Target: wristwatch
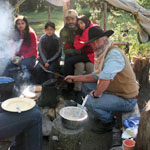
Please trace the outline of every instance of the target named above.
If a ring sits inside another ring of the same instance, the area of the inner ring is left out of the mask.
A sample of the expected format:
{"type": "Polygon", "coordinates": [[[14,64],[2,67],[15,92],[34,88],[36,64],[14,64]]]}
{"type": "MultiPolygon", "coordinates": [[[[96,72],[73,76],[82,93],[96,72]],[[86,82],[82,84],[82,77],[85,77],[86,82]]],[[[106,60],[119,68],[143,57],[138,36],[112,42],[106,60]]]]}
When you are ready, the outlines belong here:
{"type": "Polygon", "coordinates": [[[100,98],[94,95],[95,91],[94,92],[93,90],[92,95],[94,98],[100,98]]]}

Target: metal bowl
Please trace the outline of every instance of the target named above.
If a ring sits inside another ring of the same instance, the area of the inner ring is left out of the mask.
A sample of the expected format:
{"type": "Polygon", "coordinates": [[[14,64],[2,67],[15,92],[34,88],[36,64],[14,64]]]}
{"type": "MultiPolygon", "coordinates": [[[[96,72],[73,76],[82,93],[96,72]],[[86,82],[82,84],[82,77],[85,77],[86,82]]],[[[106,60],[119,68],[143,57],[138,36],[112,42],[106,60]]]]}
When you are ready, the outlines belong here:
{"type": "Polygon", "coordinates": [[[61,117],[62,121],[62,123],[64,126],[65,127],[71,129],[78,129],[82,127],[83,127],[84,124],[86,119],[87,119],[88,115],[86,111],[83,109],[78,107],[72,106],[67,106],[69,107],[65,107],[61,109],[59,113],[61,117]]]}

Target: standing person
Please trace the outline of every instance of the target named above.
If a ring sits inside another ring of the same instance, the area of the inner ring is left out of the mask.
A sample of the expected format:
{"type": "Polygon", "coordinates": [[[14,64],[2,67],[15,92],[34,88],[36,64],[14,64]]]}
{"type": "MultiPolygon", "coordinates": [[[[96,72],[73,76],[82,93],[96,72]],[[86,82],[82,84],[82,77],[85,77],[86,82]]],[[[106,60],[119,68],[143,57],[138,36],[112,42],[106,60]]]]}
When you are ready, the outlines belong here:
{"type": "Polygon", "coordinates": [[[13,112],[8,112],[4,110],[0,107],[0,139],[9,138],[13,136],[15,136],[15,142],[10,146],[9,150],[42,150],[42,117],[40,112],[37,106],[25,112],[17,113],[13,112]]]}
{"type": "Polygon", "coordinates": [[[100,123],[92,129],[95,132],[103,133],[111,130],[113,122],[113,112],[131,111],[137,102],[136,96],[139,94],[138,88],[139,89],[136,79],[135,75],[128,60],[118,47],[114,47],[108,39],[114,32],[111,30],[104,32],[100,27],[96,26],[89,29],[88,35],[90,40],[85,44],[90,43],[95,52],[95,58],[94,71],[92,74],[84,75],[72,76],[68,76],[64,79],[69,82],[78,82],[76,81],[85,82],[93,82],[91,83],[85,83],[83,86],[83,90],[85,94],[88,94],[88,98],[86,104],[86,106],[90,112],[92,112],[99,121],[100,123]]]}
{"type": "Polygon", "coordinates": [[[60,44],[60,40],[55,33],[55,24],[53,22],[49,22],[47,23],[46,23],[44,28],[45,34],[41,36],[39,44],[39,53],[40,57],[38,65],[37,64],[36,69],[37,83],[41,83],[42,82],[49,79],[53,79],[55,74],[49,73],[44,72],[42,68],[40,67],[40,63],[48,70],[54,72],[56,72],[60,65],[59,66],[61,56],[61,52],[62,50],[60,44]],[[46,77],[45,79],[43,75],[47,76],[46,77]]]}
{"type": "Polygon", "coordinates": [[[16,55],[21,57],[20,62],[17,64],[21,66],[25,66],[28,68],[26,69],[32,70],[35,64],[36,59],[37,55],[37,37],[35,33],[31,27],[30,27],[28,22],[26,18],[27,17],[21,16],[17,16],[14,21],[18,40],[22,39],[23,41],[19,51],[16,54],[16,55]]]}

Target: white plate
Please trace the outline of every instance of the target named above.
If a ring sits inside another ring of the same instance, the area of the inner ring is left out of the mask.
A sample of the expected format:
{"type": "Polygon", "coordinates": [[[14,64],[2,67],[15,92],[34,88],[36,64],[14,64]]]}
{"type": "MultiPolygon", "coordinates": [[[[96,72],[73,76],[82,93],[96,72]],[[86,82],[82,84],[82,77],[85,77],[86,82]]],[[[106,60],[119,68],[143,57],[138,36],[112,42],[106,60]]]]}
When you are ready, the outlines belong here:
{"type": "Polygon", "coordinates": [[[6,100],[3,102],[2,103],[1,107],[5,110],[11,112],[17,112],[22,111],[20,112],[25,111],[32,109],[35,105],[36,104],[34,100],[27,98],[15,97],[17,98],[13,98],[6,100]],[[18,107],[19,109],[19,110],[17,109],[18,107]]]}

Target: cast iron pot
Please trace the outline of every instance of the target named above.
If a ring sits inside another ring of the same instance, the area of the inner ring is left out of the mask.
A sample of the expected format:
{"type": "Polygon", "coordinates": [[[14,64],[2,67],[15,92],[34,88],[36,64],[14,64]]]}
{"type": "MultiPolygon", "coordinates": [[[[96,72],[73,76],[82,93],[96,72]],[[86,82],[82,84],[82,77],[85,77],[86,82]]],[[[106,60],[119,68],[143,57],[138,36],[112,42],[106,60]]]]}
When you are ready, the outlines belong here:
{"type": "Polygon", "coordinates": [[[57,81],[56,79],[50,79],[46,81],[42,84],[42,89],[40,99],[39,97],[38,105],[41,107],[47,107],[54,108],[56,107],[58,102],[56,98],[58,95],[57,90],[55,86],[55,85],[57,81]]]}
{"type": "Polygon", "coordinates": [[[69,107],[65,107],[60,110],[59,114],[60,114],[63,126],[69,129],[79,129],[84,126],[85,123],[88,116],[87,112],[83,109],[75,106],[67,106],[69,107]]]}
{"type": "Polygon", "coordinates": [[[13,90],[14,86],[14,79],[13,78],[1,76],[0,79],[0,92],[7,92],[8,91],[9,92],[13,90]]]}
{"type": "Polygon", "coordinates": [[[13,78],[1,76],[0,79],[0,101],[3,101],[7,99],[12,97],[14,86],[14,79],[13,78]]]}

